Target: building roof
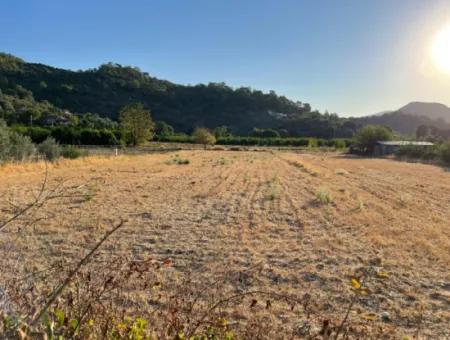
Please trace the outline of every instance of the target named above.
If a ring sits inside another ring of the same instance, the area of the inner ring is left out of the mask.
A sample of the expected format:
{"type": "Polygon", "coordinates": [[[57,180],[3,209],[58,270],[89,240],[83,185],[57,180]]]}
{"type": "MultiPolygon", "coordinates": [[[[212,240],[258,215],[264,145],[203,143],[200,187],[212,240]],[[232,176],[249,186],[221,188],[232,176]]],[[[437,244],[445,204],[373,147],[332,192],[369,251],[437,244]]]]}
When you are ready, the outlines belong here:
{"type": "Polygon", "coordinates": [[[424,141],[379,141],[376,143],[380,145],[395,146],[410,146],[408,145],[417,146],[430,146],[434,145],[433,143],[424,141]]]}

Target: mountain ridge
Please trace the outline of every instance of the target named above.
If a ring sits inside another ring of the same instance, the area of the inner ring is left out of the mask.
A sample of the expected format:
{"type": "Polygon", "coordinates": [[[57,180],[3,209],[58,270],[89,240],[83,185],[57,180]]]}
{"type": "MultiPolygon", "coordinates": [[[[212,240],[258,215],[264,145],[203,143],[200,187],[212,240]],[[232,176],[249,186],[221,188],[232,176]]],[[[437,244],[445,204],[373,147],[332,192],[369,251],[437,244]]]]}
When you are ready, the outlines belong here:
{"type": "Polygon", "coordinates": [[[450,123],[450,107],[444,104],[435,102],[429,102],[413,101],[398,109],[397,111],[403,112],[407,114],[416,115],[420,115],[428,117],[434,119],[444,119],[448,123],[450,123]]]}
{"type": "MultiPolygon", "coordinates": [[[[0,52],[0,117],[12,124],[46,123],[49,116],[63,116],[69,111],[77,115],[91,113],[117,121],[120,108],[134,102],[141,102],[152,111],[152,118],[156,121],[164,121],[180,132],[190,133],[196,127],[201,126],[211,128],[226,126],[235,134],[248,135],[256,128],[269,128],[278,130],[281,135],[329,138],[350,137],[363,126],[369,124],[385,125],[402,134],[413,134],[420,125],[428,125],[440,128],[446,125],[442,120],[400,111],[386,112],[378,115],[355,118],[343,118],[336,114],[322,113],[312,109],[310,104],[291,100],[272,91],[267,93],[247,87],[232,88],[224,83],[215,83],[191,85],[182,85],[156,78],[136,67],[124,66],[114,63],[103,64],[96,68],[76,71],[59,68],[39,63],[29,63],[20,58],[0,52]]],[[[411,103],[402,108],[411,110],[411,103]]],[[[447,106],[440,104],[440,108],[447,106]]]]}
{"type": "MultiPolygon", "coordinates": [[[[141,102],[152,111],[152,119],[164,121],[174,127],[177,131],[189,133],[197,126],[212,128],[223,125],[228,126],[233,133],[247,135],[255,128],[274,128],[287,135],[314,136],[328,138],[350,136],[356,128],[346,123],[348,119],[342,119],[334,114],[321,113],[312,109],[310,104],[291,100],[272,91],[267,93],[247,87],[232,88],[224,83],[214,83],[193,85],[181,85],[153,77],[138,68],[111,63],[101,65],[97,68],[79,71],[65,70],[37,63],[28,63],[19,58],[5,54],[0,54],[0,88],[4,94],[24,99],[29,98],[38,102],[47,102],[55,107],[78,114],[91,113],[117,120],[119,111],[123,106],[135,102],[141,102]]],[[[16,114],[8,117],[11,122],[28,123],[32,112],[15,109],[16,114]]],[[[37,121],[47,112],[39,112],[33,120],[37,121]]]]}

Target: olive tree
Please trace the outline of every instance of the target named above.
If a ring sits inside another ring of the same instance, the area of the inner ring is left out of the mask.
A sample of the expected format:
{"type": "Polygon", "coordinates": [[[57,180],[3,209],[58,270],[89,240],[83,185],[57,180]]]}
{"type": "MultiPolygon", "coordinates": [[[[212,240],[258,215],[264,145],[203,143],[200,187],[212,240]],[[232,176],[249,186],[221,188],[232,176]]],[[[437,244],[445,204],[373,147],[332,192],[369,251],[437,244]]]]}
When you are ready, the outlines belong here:
{"type": "Polygon", "coordinates": [[[213,145],[216,143],[216,139],[214,135],[208,129],[204,128],[196,128],[194,132],[193,133],[194,142],[198,144],[202,144],[205,146],[205,150],[207,145],[213,145]]]}

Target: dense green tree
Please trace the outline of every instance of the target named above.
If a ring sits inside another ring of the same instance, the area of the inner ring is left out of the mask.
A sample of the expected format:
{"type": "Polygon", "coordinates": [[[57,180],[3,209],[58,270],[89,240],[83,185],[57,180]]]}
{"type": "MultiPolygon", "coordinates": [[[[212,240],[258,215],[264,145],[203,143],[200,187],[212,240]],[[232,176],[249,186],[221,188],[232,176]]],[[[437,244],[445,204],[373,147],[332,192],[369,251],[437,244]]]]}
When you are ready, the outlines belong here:
{"type": "Polygon", "coordinates": [[[154,131],[156,135],[162,137],[166,137],[174,135],[175,132],[173,127],[163,121],[159,121],[155,123],[155,131],[154,131]]]}
{"type": "Polygon", "coordinates": [[[388,141],[393,140],[394,136],[392,132],[389,128],[383,126],[369,125],[361,129],[355,136],[355,141],[356,145],[361,153],[368,154],[373,154],[375,146],[378,141],[388,141]]]}
{"type": "Polygon", "coordinates": [[[89,113],[87,113],[80,116],[79,119],[78,125],[81,127],[89,128],[94,129],[109,129],[111,130],[119,128],[117,122],[110,120],[112,119],[101,117],[97,114],[89,113]]]}
{"type": "Polygon", "coordinates": [[[224,138],[232,136],[231,135],[231,133],[228,127],[226,126],[219,126],[215,128],[214,127],[213,133],[217,140],[219,138],[224,138]]]}
{"type": "Polygon", "coordinates": [[[120,118],[120,125],[126,142],[134,145],[138,145],[143,143],[152,139],[153,135],[154,128],[154,124],[150,115],[150,111],[144,108],[143,104],[139,103],[128,105],[122,108],[120,111],[119,120],[120,118]]]}

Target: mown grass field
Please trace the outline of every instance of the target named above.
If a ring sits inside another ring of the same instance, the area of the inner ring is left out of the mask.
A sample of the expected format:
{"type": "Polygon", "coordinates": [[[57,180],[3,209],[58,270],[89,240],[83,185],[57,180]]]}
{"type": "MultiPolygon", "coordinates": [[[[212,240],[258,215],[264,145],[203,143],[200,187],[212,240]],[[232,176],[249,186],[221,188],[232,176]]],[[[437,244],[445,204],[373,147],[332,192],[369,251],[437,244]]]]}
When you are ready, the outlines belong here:
{"type": "MultiPolygon", "coordinates": [[[[104,307],[93,307],[90,319],[91,334],[101,334],[103,321],[109,316],[109,324],[123,332],[114,322],[125,316],[142,317],[155,338],[171,338],[194,334],[209,327],[226,330],[236,338],[305,338],[317,336],[327,323],[335,331],[341,325],[350,303],[355,300],[342,331],[351,337],[395,338],[412,337],[448,338],[450,334],[450,173],[438,166],[398,162],[393,160],[352,158],[338,153],[311,154],[275,151],[243,152],[194,150],[172,153],[104,158],[92,157],[49,165],[47,187],[61,194],[1,231],[0,246],[1,285],[8,294],[3,297],[3,305],[18,313],[36,309],[55,285],[67,275],[67,271],[120,219],[126,220],[123,227],[109,238],[52,307],[64,309],[71,298],[76,309],[87,302],[79,295],[112,276],[121,283],[120,293],[107,292],[97,299],[104,307]],[[355,297],[352,277],[362,282],[364,293],[355,297]]],[[[33,200],[33,193],[39,191],[44,175],[44,163],[24,165],[11,165],[0,168],[0,217],[5,219],[21,206],[33,200]]]]}

